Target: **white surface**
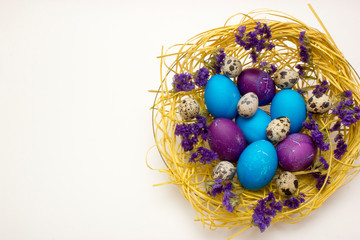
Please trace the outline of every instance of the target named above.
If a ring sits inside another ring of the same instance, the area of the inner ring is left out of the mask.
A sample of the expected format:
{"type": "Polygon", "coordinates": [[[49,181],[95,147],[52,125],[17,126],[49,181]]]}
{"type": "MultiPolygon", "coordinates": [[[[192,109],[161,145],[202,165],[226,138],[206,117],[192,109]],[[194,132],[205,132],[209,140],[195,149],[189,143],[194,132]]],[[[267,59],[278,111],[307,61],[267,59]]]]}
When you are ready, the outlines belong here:
{"type": "MultiPolygon", "coordinates": [[[[248,11],[259,8],[269,8],[287,12],[313,26],[320,28],[307,6],[307,1],[166,1],[79,1],[17,1],[0,1],[0,236],[0,240],[23,239],[181,239],[224,239],[236,233],[237,229],[210,231],[192,220],[197,217],[191,206],[181,195],[176,186],[152,187],[152,184],[166,182],[168,176],[148,169],[145,164],[146,150],[154,144],[152,133],[150,108],[154,95],[146,92],[159,86],[159,60],[154,58],[160,54],[161,46],[169,47],[174,44],[183,42],[197,33],[220,26],[234,13],[248,11]]],[[[320,209],[314,212],[305,220],[295,225],[276,224],[261,235],[257,229],[251,229],[235,239],[357,239],[360,192],[360,177],[331,196],[320,209]]],[[[358,39],[359,1],[312,1],[313,6],[347,58],[359,72],[360,66],[358,39]]],[[[163,166],[155,148],[149,155],[152,166],[163,166]]]]}

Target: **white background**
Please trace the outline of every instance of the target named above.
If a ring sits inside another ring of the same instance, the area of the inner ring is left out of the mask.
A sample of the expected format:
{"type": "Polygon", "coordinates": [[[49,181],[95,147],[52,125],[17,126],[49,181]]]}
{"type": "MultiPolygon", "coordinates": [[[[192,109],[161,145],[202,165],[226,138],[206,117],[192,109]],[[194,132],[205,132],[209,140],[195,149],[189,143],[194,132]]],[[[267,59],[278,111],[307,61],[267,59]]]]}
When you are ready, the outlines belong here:
{"type": "MultiPolygon", "coordinates": [[[[146,90],[157,88],[160,82],[158,57],[162,45],[166,48],[177,43],[181,43],[198,33],[223,25],[227,18],[238,12],[246,13],[257,8],[269,8],[286,12],[315,27],[321,28],[307,6],[308,1],[219,1],[112,1],[108,0],[40,1],[2,1],[0,3],[0,240],[21,239],[179,239],[224,239],[236,233],[237,229],[211,231],[194,221],[196,214],[190,205],[182,196],[176,186],[152,187],[153,184],[167,182],[167,176],[147,168],[145,162],[146,151],[154,144],[151,126],[151,107],[154,96],[146,90]]],[[[262,234],[256,229],[247,230],[238,239],[357,239],[360,195],[360,177],[332,195],[322,206],[303,221],[295,225],[275,224],[262,234]]],[[[359,41],[359,11],[360,5],[358,1],[325,1],[310,1],[341,50],[356,69],[360,72],[359,41]]],[[[165,167],[154,148],[149,155],[150,164],[155,167],[165,167]]]]}

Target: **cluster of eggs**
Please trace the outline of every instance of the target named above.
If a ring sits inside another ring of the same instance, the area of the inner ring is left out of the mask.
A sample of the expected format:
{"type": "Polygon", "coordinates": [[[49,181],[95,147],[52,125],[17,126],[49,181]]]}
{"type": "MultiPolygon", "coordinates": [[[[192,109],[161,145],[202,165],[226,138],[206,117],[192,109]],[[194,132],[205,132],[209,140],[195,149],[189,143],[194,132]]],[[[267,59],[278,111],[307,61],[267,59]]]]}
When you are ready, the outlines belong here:
{"type": "MultiPolygon", "coordinates": [[[[243,70],[240,61],[233,57],[226,57],[222,67],[223,75],[219,74],[212,76],[206,85],[204,93],[205,104],[209,112],[215,119],[210,125],[208,131],[210,148],[217,153],[221,161],[213,170],[213,178],[221,178],[225,180],[231,180],[235,175],[235,163],[237,176],[242,186],[250,190],[257,190],[264,187],[274,178],[278,165],[285,171],[275,181],[281,195],[290,195],[294,193],[298,185],[297,179],[291,172],[303,170],[310,166],[315,158],[317,150],[310,136],[298,132],[302,129],[302,124],[307,116],[307,111],[314,113],[323,113],[329,110],[331,105],[330,98],[324,94],[312,96],[306,104],[303,98],[298,92],[291,89],[299,79],[298,73],[290,69],[284,69],[277,71],[273,78],[265,71],[254,68],[250,68],[243,70]],[[270,114],[258,108],[270,104],[270,114]],[[230,78],[238,79],[236,85],[230,78]],[[280,90],[276,94],[276,85],[280,90]]],[[[199,104],[193,99],[188,98],[180,103],[180,114],[186,120],[195,117],[199,111],[199,104]]]]}

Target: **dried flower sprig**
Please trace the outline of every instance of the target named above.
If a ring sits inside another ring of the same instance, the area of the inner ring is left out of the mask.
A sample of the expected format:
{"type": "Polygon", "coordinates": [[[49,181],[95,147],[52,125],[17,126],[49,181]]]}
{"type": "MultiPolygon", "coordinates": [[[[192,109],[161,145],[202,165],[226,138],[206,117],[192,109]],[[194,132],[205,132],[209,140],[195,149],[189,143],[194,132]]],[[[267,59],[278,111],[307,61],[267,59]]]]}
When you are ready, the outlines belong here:
{"type": "Polygon", "coordinates": [[[250,31],[245,35],[246,30],[246,26],[239,26],[237,35],[236,33],[235,36],[235,42],[246,50],[250,50],[251,49],[250,55],[253,64],[257,62],[257,59],[260,53],[265,49],[265,51],[272,50],[275,46],[270,40],[272,36],[270,28],[267,24],[259,22],[256,22],[256,27],[254,27],[254,31],[250,31]]]}
{"type": "Polygon", "coordinates": [[[200,87],[205,87],[210,76],[209,71],[206,67],[203,67],[196,71],[193,76],[195,84],[200,87]]]}
{"type": "Polygon", "coordinates": [[[182,91],[186,91],[187,92],[193,90],[195,87],[195,85],[193,81],[192,80],[192,75],[189,73],[182,73],[174,75],[173,80],[173,85],[174,91],[178,92],[182,91]]]}
{"type": "Polygon", "coordinates": [[[205,67],[213,74],[211,75],[220,74],[221,72],[221,68],[223,64],[223,62],[226,56],[226,53],[225,53],[223,48],[218,48],[211,53],[209,57],[204,63],[205,67]]]}
{"type": "Polygon", "coordinates": [[[189,124],[183,123],[185,124],[177,124],[175,130],[175,135],[178,136],[182,136],[181,145],[185,151],[189,151],[193,150],[195,144],[199,142],[199,137],[201,137],[205,141],[208,137],[208,129],[207,122],[206,118],[199,115],[196,118],[197,122],[189,124]]]}
{"type": "Polygon", "coordinates": [[[304,197],[307,196],[303,193],[300,193],[298,197],[295,197],[293,196],[289,198],[284,200],[283,202],[283,206],[285,206],[292,209],[296,209],[299,208],[300,204],[304,202],[305,202],[305,201],[304,197]]]}
{"type": "Polygon", "coordinates": [[[218,154],[209,149],[202,147],[198,147],[195,152],[192,153],[190,158],[189,161],[190,162],[200,162],[204,164],[209,164],[218,159],[218,154]]]}
{"type": "Polygon", "coordinates": [[[221,193],[225,193],[223,195],[222,203],[225,208],[228,212],[233,212],[235,207],[239,205],[240,203],[239,196],[242,192],[243,191],[239,185],[230,181],[223,181],[219,178],[218,178],[214,180],[208,180],[205,182],[205,186],[207,194],[214,197],[221,194],[221,193]]]}
{"type": "Polygon", "coordinates": [[[260,231],[263,232],[265,231],[268,226],[269,228],[272,218],[274,218],[277,214],[277,212],[281,212],[283,208],[283,207],[280,200],[276,201],[275,197],[273,192],[269,192],[267,197],[266,197],[262,199],[258,200],[256,208],[254,208],[254,212],[252,216],[253,220],[253,224],[259,227],[260,231]]]}

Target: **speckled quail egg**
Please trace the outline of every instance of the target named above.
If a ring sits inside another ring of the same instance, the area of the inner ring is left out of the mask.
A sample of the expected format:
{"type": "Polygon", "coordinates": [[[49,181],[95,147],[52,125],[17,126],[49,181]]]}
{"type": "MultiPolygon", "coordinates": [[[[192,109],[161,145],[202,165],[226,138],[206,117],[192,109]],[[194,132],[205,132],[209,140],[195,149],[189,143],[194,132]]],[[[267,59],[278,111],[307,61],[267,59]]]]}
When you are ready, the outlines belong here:
{"type": "Polygon", "coordinates": [[[278,143],[282,141],[286,138],[290,131],[290,126],[291,126],[289,118],[285,117],[280,117],[272,120],[268,125],[266,129],[266,134],[269,140],[274,143],[278,143]]]}
{"type": "Polygon", "coordinates": [[[321,94],[313,95],[308,101],[306,106],[307,110],[308,111],[312,113],[324,113],[328,111],[331,107],[331,100],[329,96],[323,93],[324,94],[321,94]]]}
{"type": "Polygon", "coordinates": [[[231,78],[239,76],[242,70],[242,66],[241,61],[234,57],[226,57],[221,68],[221,70],[224,74],[226,76],[230,78],[231,78]]]}
{"type": "Polygon", "coordinates": [[[289,89],[293,87],[297,82],[299,79],[299,74],[295,71],[291,69],[282,69],[275,74],[274,79],[273,79],[276,86],[282,89],[289,89]]]}
{"type": "Polygon", "coordinates": [[[298,181],[295,175],[287,171],[282,173],[281,173],[276,180],[276,184],[278,192],[282,195],[287,196],[293,195],[297,191],[298,187],[298,181]]]}
{"type": "Polygon", "coordinates": [[[258,102],[258,98],[256,94],[252,92],[248,92],[250,93],[247,93],[243,96],[240,99],[237,106],[237,110],[239,115],[245,118],[249,118],[255,114],[257,110],[259,101],[258,102]]]}
{"type": "Polygon", "coordinates": [[[182,98],[179,108],[179,112],[182,118],[186,121],[188,121],[194,118],[198,115],[200,110],[200,106],[198,102],[195,99],[191,98],[184,98],[183,100],[182,98]]]}
{"type": "Polygon", "coordinates": [[[231,162],[227,161],[221,161],[214,167],[212,175],[213,179],[215,179],[219,178],[224,181],[233,179],[235,175],[235,168],[233,164],[231,162]]]}

